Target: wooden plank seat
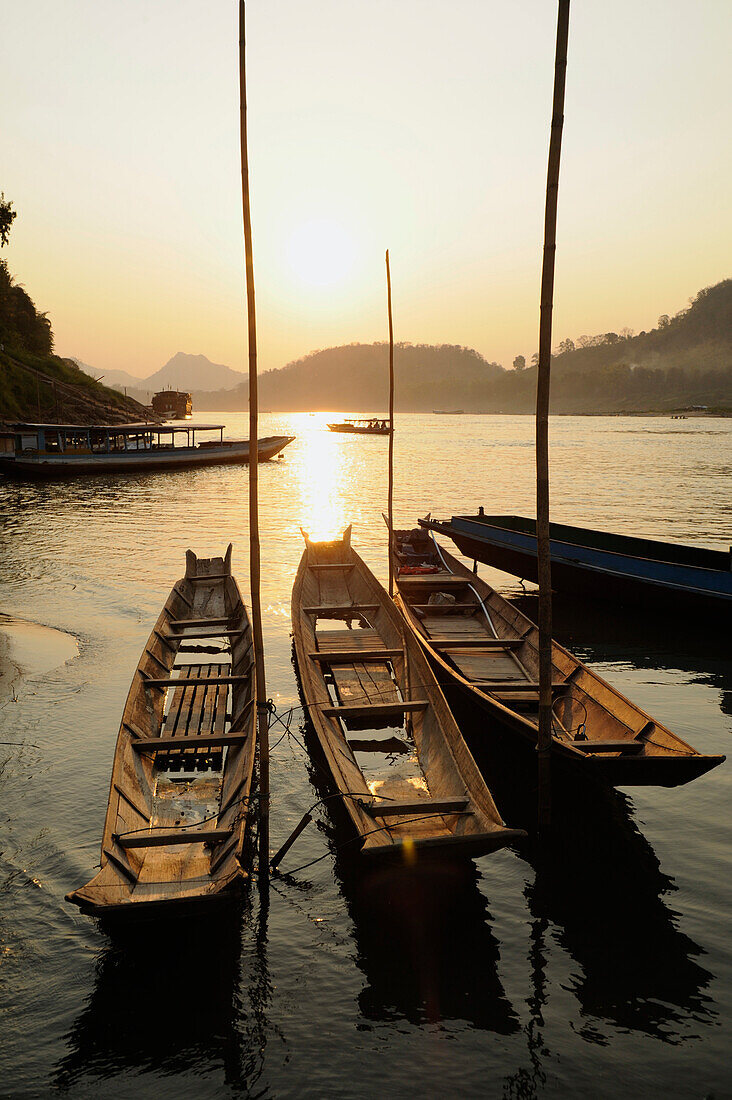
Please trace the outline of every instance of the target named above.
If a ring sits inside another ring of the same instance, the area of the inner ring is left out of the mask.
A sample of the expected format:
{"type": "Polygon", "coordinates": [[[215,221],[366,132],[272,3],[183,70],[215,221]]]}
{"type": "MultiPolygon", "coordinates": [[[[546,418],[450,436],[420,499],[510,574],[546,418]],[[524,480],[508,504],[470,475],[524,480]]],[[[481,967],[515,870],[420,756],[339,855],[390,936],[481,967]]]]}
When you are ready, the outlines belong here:
{"type": "MultiPolygon", "coordinates": [[[[535,681],[515,680],[510,680],[492,681],[489,680],[485,681],[481,681],[481,689],[492,691],[495,689],[505,689],[514,692],[519,691],[534,692],[538,692],[539,688],[539,683],[535,681]]],[[[554,693],[570,688],[572,685],[561,681],[552,683],[551,688],[554,693]]]]}
{"type": "Polygon", "coordinates": [[[416,588],[429,588],[451,590],[466,588],[470,582],[448,574],[421,574],[419,575],[399,575],[397,582],[400,588],[404,585],[416,588]]]}
{"type": "Polygon", "coordinates": [[[386,817],[417,814],[436,814],[465,812],[469,804],[468,798],[446,800],[420,799],[408,802],[370,802],[362,799],[360,805],[373,817],[386,817]]]}
{"type": "Polygon", "coordinates": [[[231,667],[223,663],[193,664],[181,668],[179,677],[172,681],[168,710],[158,737],[143,737],[132,743],[137,751],[155,751],[155,765],[164,770],[217,770],[221,767],[224,747],[238,742],[224,740],[228,705],[228,686],[235,678],[223,674],[231,667]],[[202,675],[205,671],[212,675],[202,675]]]}
{"type": "Polygon", "coordinates": [[[446,603],[408,603],[409,609],[419,612],[441,613],[445,614],[455,611],[482,611],[482,607],[474,602],[450,602],[446,603]]]}
{"type": "Polygon", "coordinates": [[[374,613],[378,610],[378,604],[345,604],[335,605],[327,605],[307,606],[302,609],[305,613],[323,616],[336,615],[347,615],[352,614],[355,616],[374,613]]]}
{"type": "Polygon", "coordinates": [[[212,829],[202,830],[188,829],[186,830],[162,830],[136,835],[113,834],[113,838],[120,847],[126,849],[197,843],[213,844],[220,843],[228,839],[232,834],[232,829],[212,829]]]}
{"type": "Polygon", "coordinates": [[[171,639],[182,640],[187,640],[214,639],[222,637],[236,637],[247,633],[247,629],[234,629],[226,627],[217,630],[189,632],[185,634],[176,633],[160,636],[162,641],[165,641],[167,645],[171,639]]]}
{"type": "Polygon", "coordinates": [[[323,715],[330,717],[357,718],[363,718],[372,716],[377,718],[394,714],[423,710],[428,707],[428,700],[413,700],[411,701],[396,701],[385,703],[377,703],[364,705],[322,706],[321,711],[323,715]]]}
{"type": "Polygon", "coordinates": [[[309,657],[314,660],[323,663],[343,663],[375,661],[383,661],[404,655],[402,649],[375,648],[366,650],[355,649],[351,650],[321,650],[310,652],[309,657]]]}
{"type": "Polygon", "coordinates": [[[568,742],[571,746],[580,750],[586,753],[604,753],[619,752],[629,754],[633,754],[640,753],[645,747],[643,743],[635,740],[612,740],[604,741],[588,739],[586,740],[575,740],[568,742]]]}
{"type": "Polygon", "coordinates": [[[170,619],[167,626],[175,628],[191,626],[194,627],[204,627],[221,625],[226,627],[230,622],[230,616],[223,617],[198,618],[182,619],[170,619]]]}
{"type": "Polygon", "coordinates": [[[174,748],[187,749],[194,748],[199,752],[206,752],[210,748],[232,745],[244,744],[248,739],[248,734],[238,733],[226,733],[218,735],[202,735],[147,738],[139,739],[132,743],[133,750],[140,752],[157,751],[164,748],[174,748]]]}
{"type": "Polygon", "coordinates": [[[145,684],[151,687],[176,687],[183,679],[187,686],[196,685],[208,685],[231,684],[248,681],[250,677],[246,675],[240,675],[234,676],[230,675],[206,676],[201,675],[196,677],[192,676],[186,677],[155,678],[144,676],[145,684]]]}
{"type": "Polygon", "coordinates": [[[231,574],[221,573],[211,573],[200,575],[190,576],[186,577],[187,582],[198,583],[215,582],[226,579],[231,574]]]}
{"type": "Polygon", "coordinates": [[[353,563],[343,562],[345,563],[316,563],[308,565],[310,569],[320,571],[343,570],[351,570],[354,568],[353,563]]]}
{"type": "Polygon", "coordinates": [[[496,638],[486,635],[485,639],[436,637],[428,639],[430,645],[437,649],[513,649],[520,647],[523,643],[523,638],[496,638]]]}

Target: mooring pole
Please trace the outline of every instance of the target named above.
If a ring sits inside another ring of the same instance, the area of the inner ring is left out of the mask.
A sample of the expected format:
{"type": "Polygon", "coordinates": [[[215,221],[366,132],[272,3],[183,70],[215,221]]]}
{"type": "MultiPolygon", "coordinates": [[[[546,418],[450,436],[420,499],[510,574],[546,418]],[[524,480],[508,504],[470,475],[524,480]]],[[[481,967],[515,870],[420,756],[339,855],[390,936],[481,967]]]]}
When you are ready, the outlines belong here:
{"type": "Polygon", "coordinates": [[[552,610],[549,517],[549,459],[548,436],[554,274],[555,269],[557,208],[565,89],[570,0],[558,0],[558,13],[552,117],[546,192],[543,263],[542,270],[536,416],[537,524],[537,555],[539,590],[539,712],[538,735],[538,823],[540,831],[548,829],[551,823],[552,682],[552,610]]]}
{"type": "Polygon", "coordinates": [[[249,404],[249,515],[250,537],[250,580],[256,687],[257,727],[259,755],[259,852],[258,865],[260,886],[268,882],[269,870],[269,750],[268,727],[269,712],[267,704],[260,594],[260,550],[258,504],[258,394],[255,296],[248,163],[245,50],[245,0],[240,0],[239,12],[240,112],[240,138],[248,328],[249,404]]]}
{"type": "Polygon", "coordinates": [[[394,433],[394,350],[392,304],[389,252],[387,248],[385,257],[386,263],[387,293],[389,340],[389,436],[388,459],[388,520],[389,594],[393,599],[394,591],[393,544],[393,455],[394,433]]]}

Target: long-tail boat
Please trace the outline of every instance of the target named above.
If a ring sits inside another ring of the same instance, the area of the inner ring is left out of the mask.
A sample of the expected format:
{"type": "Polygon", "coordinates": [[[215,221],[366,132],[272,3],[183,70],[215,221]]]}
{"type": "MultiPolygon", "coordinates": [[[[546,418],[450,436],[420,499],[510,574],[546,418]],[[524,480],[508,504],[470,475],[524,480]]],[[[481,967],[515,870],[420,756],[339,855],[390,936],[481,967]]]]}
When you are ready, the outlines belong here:
{"type": "Polygon", "coordinates": [[[296,656],[303,697],[336,790],[355,829],[364,853],[399,853],[411,859],[421,848],[467,857],[494,851],[526,835],[505,827],[488,788],[464,740],[425,657],[390,598],[350,544],[350,527],[340,539],[324,542],[307,541],[292,593],[292,618],[296,656]]]}
{"type": "Polygon", "coordinates": [[[368,419],[350,419],[342,422],[334,423],[329,423],[327,426],[330,431],[339,433],[377,435],[389,435],[390,431],[390,420],[382,418],[370,418],[368,419]]]}
{"type": "MultiPolygon", "coordinates": [[[[633,606],[639,605],[677,611],[681,609],[704,615],[714,623],[732,610],[732,552],[671,543],[554,523],[550,523],[552,585],[556,590],[633,606]]],[[[477,515],[455,515],[450,521],[420,520],[421,525],[450,537],[465,556],[531,581],[537,581],[536,520],[527,517],[507,515],[486,515],[481,508],[477,515]]]]}
{"type": "Polygon", "coordinates": [[[252,630],[244,602],[231,571],[231,544],[224,558],[201,559],[188,550],[185,576],[174,585],[143,650],[125,705],[116,746],[101,851],[101,868],[87,884],[69,894],[66,899],[95,915],[139,912],[148,908],[201,902],[219,896],[246,876],[244,851],[255,753],[255,692],[252,630]]]}
{"type": "MultiPolygon", "coordinates": [[[[412,633],[428,655],[441,683],[454,685],[496,723],[534,745],[538,734],[538,627],[515,606],[441,547],[422,526],[409,530],[394,531],[392,543],[398,605],[412,633]]],[[[702,755],[624,696],[558,643],[552,642],[553,750],[556,759],[576,765],[609,785],[656,785],[672,787],[691,781],[726,760],[722,755],[702,755]]]]}

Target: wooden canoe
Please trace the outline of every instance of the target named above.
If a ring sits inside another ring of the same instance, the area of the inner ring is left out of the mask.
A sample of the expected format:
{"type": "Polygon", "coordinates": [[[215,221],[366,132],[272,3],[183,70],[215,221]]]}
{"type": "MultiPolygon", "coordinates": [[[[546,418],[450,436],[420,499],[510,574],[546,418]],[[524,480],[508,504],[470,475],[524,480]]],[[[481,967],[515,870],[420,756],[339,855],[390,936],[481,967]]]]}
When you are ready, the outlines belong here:
{"type": "Polygon", "coordinates": [[[293,633],[302,694],[334,784],[366,853],[398,853],[411,858],[417,849],[443,850],[454,856],[475,856],[494,851],[525,835],[504,825],[482,776],[465,743],[425,657],[387,593],[350,546],[350,527],[341,540],[318,543],[307,540],[294,585],[292,599],[293,633]]]}
{"type": "MultiPolygon", "coordinates": [[[[437,673],[439,682],[457,687],[503,727],[535,745],[538,731],[538,628],[511,603],[441,547],[422,527],[409,531],[394,531],[394,570],[398,592],[396,602],[437,673]]],[[[702,755],[642,710],[556,642],[552,645],[554,708],[553,750],[556,758],[577,765],[609,785],[656,785],[672,787],[689,782],[725,761],[724,755],[702,755]]]]}
{"type": "Polygon", "coordinates": [[[231,569],[231,544],[224,558],[200,559],[188,550],[185,575],[173,587],[143,651],[126,702],[116,745],[98,874],[66,898],[95,915],[137,912],[155,906],[197,902],[218,896],[246,875],[242,864],[255,752],[255,695],[252,633],[247,611],[231,569]]]}

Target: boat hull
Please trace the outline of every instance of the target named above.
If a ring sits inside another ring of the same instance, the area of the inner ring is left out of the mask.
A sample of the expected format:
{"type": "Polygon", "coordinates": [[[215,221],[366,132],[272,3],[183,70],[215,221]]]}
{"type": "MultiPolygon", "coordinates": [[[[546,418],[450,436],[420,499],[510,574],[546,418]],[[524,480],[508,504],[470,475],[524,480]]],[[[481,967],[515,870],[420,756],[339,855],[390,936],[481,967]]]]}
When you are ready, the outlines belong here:
{"type": "MultiPolygon", "coordinates": [[[[538,671],[538,629],[517,608],[440,547],[434,547],[442,571],[417,577],[399,571],[405,562],[397,549],[394,562],[398,589],[397,604],[435,672],[444,691],[455,689],[471,706],[474,719],[464,729],[469,740],[488,735],[497,726],[535,751],[538,733],[536,708],[538,671]],[[468,618],[451,622],[453,644],[447,636],[434,643],[431,632],[440,621],[450,623],[439,611],[449,612],[450,604],[434,605],[436,610],[425,620],[429,607],[424,602],[427,591],[451,587],[460,594],[455,613],[474,615],[485,632],[453,633],[468,627],[468,618]],[[489,672],[497,655],[505,671],[499,675],[489,672]],[[528,704],[533,713],[520,709],[528,704]]],[[[555,718],[564,727],[552,739],[552,759],[608,786],[653,785],[672,787],[690,782],[723,762],[725,756],[701,754],[653,719],[556,642],[552,642],[552,659],[555,718]]],[[[395,545],[401,547],[402,532],[396,532],[395,545]]]]}
{"type": "MultiPolygon", "coordinates": [[[[589,546],[558,537],[551,537],[552,585],[555,590],[625,604],[640,604],[666,610],[684,608],[717,615],[725,609],[732,609],[732,571],[633,555],[589,546]]],[[[538,579],[535,534],[528,532],[511,530],[463,517],[454,517],[451,523],[424,522],[424,526],[449,536],[465,556],[535,583],[538,579]]],[[[645,549],[650,540],[627,540],[645,549]]],[[[659,543],[658,554],[663,553],[664,544],[659,543]]],[[[720,564],[727,556],[720,552],[720,564]]]]}
{"type": "MultiPolygon", "coordinates": [[[[100,474],[126,474],[227,464],[249,464],[249,441],[213,446],[174,448],[167,451],[134,451],[89,455],[45,454],[13,456],[0,456],[0,471],[15,477],[25,479],[49,479],[100,474]]],[[[295,438],[283,436],[263,439],[258,442],[259,461],[267,461],[282,451],[295,438]]]]}
{"type": "Polygon", "coordinates": [[[356,832],[364,856],[395,857],[410,861],[418,850],[451,858],[470,858],[492,852],[526,836],[522,831],[506,828],[421,649],[404,627],[400,614],[379,583],[351,548],[349,531],[342,541],[307,544],[293,588],[292,611],[295,654],[302,696],[331,781],[356,832]],[[403,770],[397,760],[415,761],[403,770]],[[373,765],[382,752],[385,763],[373,765]],[[394,731],[383,740],[381,730],[394,731]],[[356,736],[369,731],[365,740],[356,736]]]}
{"type": "Polygon", "coordinates": [[[229,899],[235,887],[248,878],[245,856],[256,738],[253,636],[246,609],[231,570],[231,546],[223,558],[199,559],[189,550],[185,576],[175,584],[150,635],[132,680],[117,739],[101,848],[100,868],[90,881],[66,897],[89,915],[117,918],[158,913],[181,914],[229,899]],[[190,639],[226,640],[220,647],[190,647],[190,639]],[[213,655],[211,661],[185,655],[199,652],[213,655]]]}

